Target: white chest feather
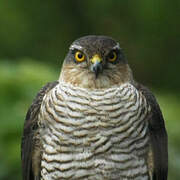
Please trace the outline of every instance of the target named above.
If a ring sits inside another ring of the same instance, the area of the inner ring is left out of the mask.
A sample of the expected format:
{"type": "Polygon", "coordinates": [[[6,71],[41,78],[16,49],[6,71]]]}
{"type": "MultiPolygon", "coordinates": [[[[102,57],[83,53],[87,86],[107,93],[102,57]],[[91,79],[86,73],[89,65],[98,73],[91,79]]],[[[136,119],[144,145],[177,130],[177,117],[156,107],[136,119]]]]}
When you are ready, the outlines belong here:
{"type": "Polygon", "coordinates": [[[50,93],[45,96],[43,103],[41,107],[41,111],[39,118],[45,128],[41,131],[43,147],[42,161],[41,165],[42,169],[41,174],[43,180],[58,179],[129,179],[148,179],[148,172],[146,159],[148,143],[148,135],[146,118],[148,114],[149,108],[144,97],[130,84],[125,84],[121,86],[108,89],[90,91],[90,90],[75,87],[63,84],[58,84],[50,93]]]}

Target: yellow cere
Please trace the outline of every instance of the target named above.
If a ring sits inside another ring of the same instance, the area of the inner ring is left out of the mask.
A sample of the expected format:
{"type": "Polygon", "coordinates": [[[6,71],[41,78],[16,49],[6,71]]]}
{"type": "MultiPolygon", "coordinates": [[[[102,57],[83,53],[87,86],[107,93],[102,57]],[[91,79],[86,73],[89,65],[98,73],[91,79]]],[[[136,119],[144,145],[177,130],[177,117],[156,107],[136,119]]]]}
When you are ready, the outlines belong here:
{"type": "Polygon", "coordinates": [[[94,65],[96,62],[101,62],[102,60],[102,58],[97,54],[96,54],[92,57],[91,61],[94,65]]]}
{"type": "Polygon", "coordinates": [[[85,60],[85,56],[82,52],[78,51],[75,53],[75,57],[76,61],[81,62],[85,60]]]}

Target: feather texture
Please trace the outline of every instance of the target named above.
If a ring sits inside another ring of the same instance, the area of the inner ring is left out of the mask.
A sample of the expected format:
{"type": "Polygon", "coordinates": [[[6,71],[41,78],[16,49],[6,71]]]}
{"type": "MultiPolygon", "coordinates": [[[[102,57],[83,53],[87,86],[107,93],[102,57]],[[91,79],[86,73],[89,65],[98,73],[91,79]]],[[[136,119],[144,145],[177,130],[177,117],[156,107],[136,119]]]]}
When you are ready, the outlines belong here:
{"type": "Polygon", "coordinates": [[[49,83],[40,90],[29,109],[27,113],[25,121],[23,134],[22,138],[21,151],[22,168],[22,172],[23,180],[40,180],[40,160],[41,162],[40,151],[41,145],[39,144],[40,140],[38,135],[39,131],[38,116],[41,104],[43,100],[44,95],[49,92],[49,90],[56,86],[59,83],[56,81],[57,82],[49,83]],[[34,155],[36,156],[34,159],[34,155]]]}
{"type": "Polygon", "coordinates": [[[135,87],[128,83],[118,87],[111,88],[100,90],[90,90],[61,83],[53,89],[44,97],[39,116],[44,127],[40,133],[42,138],[43,150],[41,168],[42,166],[41,174],[43,180],[54,179],[121,179],[148,179],[149,174],[148,173],[147,158],[149,141],[148,134],[148,125],[146,120],[150,110],[143,95],[137,91],[135,87]]]}
{"type": "Polygon", "coordinates": [[[154,96],[150,91],[149,89],[144,86],[140,84],[137,84],[137,89],[144,95],[151,107],[151,117],[148,122],[149,129],[150,133],[150,137],[153,154],[154,161],[154,165],[153,180],[165,180],[167,179],[168,171],[168,139],[166,130],[163,116],[159,106],[154,96]]]}

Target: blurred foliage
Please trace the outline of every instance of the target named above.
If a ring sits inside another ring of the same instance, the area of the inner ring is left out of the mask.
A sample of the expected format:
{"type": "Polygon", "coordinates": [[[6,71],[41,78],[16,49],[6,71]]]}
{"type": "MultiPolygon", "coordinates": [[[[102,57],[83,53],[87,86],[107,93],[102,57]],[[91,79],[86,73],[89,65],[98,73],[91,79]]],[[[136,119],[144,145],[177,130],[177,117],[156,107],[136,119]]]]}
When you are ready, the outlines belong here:
{"type": "Polygon", "coordinates": [[[35,95],[38,91],[46,82],[51,81],[58,78],[58,73],[55,73],[54,69],[48,67],[41,63],[35,62],[29,59],[23,59],[17,63],[13,63],[7,60],[0,62],[0,92],[1,96],[0,101],[1,126],[0,137],[0,179],[5,180],[11,180],[9,179],[17,180],[21,179],[20,172],[21,172],[20,161],[20,148],[22,131],[26,112],[35,95]]]}
{"type": "Polygon", "coordinates": [[[180,22],[177,18],[180,14],[180,0],[175,0],[171,1],[165,0],[127,0],[121,1],[113,0],[109,1],[99,0],[88,0],[84,1],[80,0],[63,1],[55,0],[51,1],[33,0],[29,1],[19,0],[0,0],[0,58],[6,58],[27,57],[38,59],[54,65],[59,65],[58,59],[63,60],[68,47],[73,40],[87,34],[100,34],[112,36],[119,41],[129,60],[130,59],[135,70],[136,77],[143,82],[147,82],[159,88],[171,88],[179,90],[180,86],[177,82],[180,78],[177,78],[175,69],[180,65],[179,57],[180,57],[179,45],[180,31],[180,22]],[[160,79],[161,84],[158,83],[160,79]]]}
{"type": "Polygon", "coordinates": [[[178,117],[180,116],[180,96],[179,92],[180,88],[180,80],[178,72],[180,65],[180,53],[179,49],[180,29],[180,22],[178,18],[180,14],[180,0],[171,1],[165,0],[138,0],[134,1],[130,0],[119,1],[115,0],[108,1],[102,0],[75,0],[63,1],[55,0],[51,1],[33,0],[29,1],[19,0],[1,0],[0,3],[0,105],[1,122],[0,141],[0,179],[4,180],[17,179],[21,179],[20,172],[20,143],[25,114],[36,93],[46,82],[54,80],[58,78],[62,62],[72,41],[82,36],[92,34],[101,34],[110,36],[119,41],[133,70],[135,77],[140,81],[153,88],[162,108],[166,121],[169,137],[169,179],[174,180],[179,179],[180,175],[180,150],[178,117]]]}

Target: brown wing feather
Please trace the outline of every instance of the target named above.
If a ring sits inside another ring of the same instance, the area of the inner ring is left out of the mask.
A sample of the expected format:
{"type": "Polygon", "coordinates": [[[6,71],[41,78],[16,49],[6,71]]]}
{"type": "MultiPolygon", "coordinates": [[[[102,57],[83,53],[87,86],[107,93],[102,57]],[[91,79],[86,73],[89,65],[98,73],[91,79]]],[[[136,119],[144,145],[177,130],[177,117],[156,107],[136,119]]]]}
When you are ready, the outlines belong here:
{"type": "Polygon", "coordinates": [[[149,89],[140,84],[137,84],[137,89],[142,92],[142,93],[146,98],[147,102],[150,104],[152,111],[152,115],[149,121],[149,128],[151,143],[153,154],[154,167],[153,176],[153,180],[167,180],[168,170],[168,141],[167,134],[166,130],[162,113],[158,104],[154,96],[150,91],[149,89]]]}
{"type": "Polygon", "coordinates": [[[23,180],[40,180],[40,154],[41,156],[40,149],[40,144],[39,142],[40,138],[38,135],[38,130],[39,128],[37,120],[38,120],[38,116],[40,108],[44,95],[47,93],[58,84],[58,81],[54,81],[56,82],[48,83],[40,90],[29,109],[26,115],[25,121],[23,134],[22,138],[21,151],[22,171],[23,180]]]}

